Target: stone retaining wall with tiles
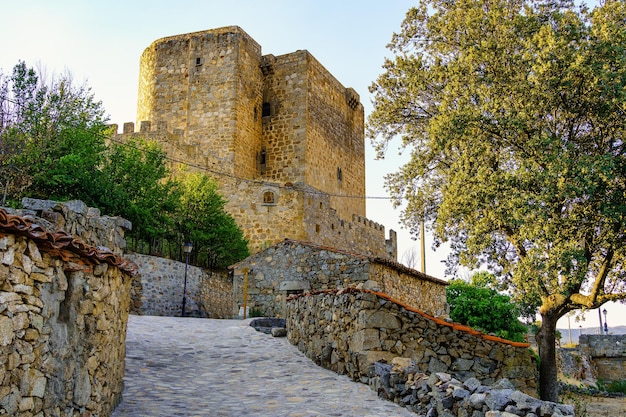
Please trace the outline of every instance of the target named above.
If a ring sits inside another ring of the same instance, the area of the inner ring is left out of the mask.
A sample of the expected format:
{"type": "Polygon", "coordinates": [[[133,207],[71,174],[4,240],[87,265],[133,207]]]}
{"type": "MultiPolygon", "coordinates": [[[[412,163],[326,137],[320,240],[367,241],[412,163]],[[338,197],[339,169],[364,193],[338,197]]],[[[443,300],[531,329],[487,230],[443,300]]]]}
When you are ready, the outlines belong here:
{"type": "Polygon", "coordinates": [[[124,227],[115,224],[126,224],[120,219],[99,217],[96,210],[83,210],[84,204],[55,204],[41,205],[40,211],[29,209],[28,216],[11,214],[0,208],[0,415],[11,415],[23,417],[62,416],[66,417],[109,416],[121,398],[123,386],[126,328],[129,308],[131,275],[136,273],[136,266],[102,246],[111,236],[123,248],[124,227]],[[88,244],[71,233],[43,226],[63,225],[65,229],[89,236],[93,243],[88,244]],[[102,226],[106,224],[113,227],[107,234],[102,226]],[[46,219],[33,217],[43,212],[46,219]],[[109,236],[100,242],[98,236],[109,236]]]}
{"type": "Polygon", "coordinates": [[[384,294],[352,288],[342,290],[332,290],[289,297],[287,304],[286,324],[289,340],[317,364],[341,374],[346,374],[354,380],[368,383],[372,376],[375,362],[385,361],[390,364],[396,357],[407,358],[415,363],[416,371],[430,374],[444,372],[462,381],[472,378],[478,379],[482,384],[489,385],[502,378],[507,378],[518,389],[530,394],[536,393],[538,372],[536,362],[527,344],[508,341],[481,333],[468,327],[438,319],[395,301],[384,294]]]}
{"type": "Polygon", "coordinates": [[[311,290],[341,289],[349,286],[360,285],[365,288],[387,293],[407,304],[437,317],[447,317],[447,307],[445,293],[447,282],[421,273],[389,260],[365,256],[311,243],[292,240],[285,240],[232,266],[235,303],[233,307],[235,312],[243,303],[245,287],[247,305],[259,311],[266,317],[285,317],[285,300],[289,294],[311,290]]]}

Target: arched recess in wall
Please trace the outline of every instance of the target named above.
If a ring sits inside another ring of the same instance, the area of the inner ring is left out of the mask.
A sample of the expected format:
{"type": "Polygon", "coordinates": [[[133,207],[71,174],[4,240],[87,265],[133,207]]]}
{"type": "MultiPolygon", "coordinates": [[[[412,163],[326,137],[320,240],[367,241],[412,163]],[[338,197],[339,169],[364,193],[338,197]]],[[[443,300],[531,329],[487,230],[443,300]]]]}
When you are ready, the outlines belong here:
{"type": "Polygon", "coordinates": [[[266,206],[275,206],[278,202],[278,189],[273,187],[266,187],[261,190],[260,197],[260,204],[266,206]]]}

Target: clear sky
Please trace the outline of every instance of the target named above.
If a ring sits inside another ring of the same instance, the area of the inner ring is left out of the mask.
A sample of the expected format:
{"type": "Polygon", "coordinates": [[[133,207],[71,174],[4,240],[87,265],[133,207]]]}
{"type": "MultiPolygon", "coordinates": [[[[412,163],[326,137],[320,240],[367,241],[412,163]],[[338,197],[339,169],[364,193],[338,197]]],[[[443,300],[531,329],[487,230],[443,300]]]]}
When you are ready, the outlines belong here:
{"type": "MultiPolygon", "coordinates": [[[[239,26],[261,45],[263,54],[279,55],[306,48],[345,86],[353,88],[359,93],[367,115],[372,109],[368,87],[382,71],[384,57],[390,55],[386,47],[394,32],[398,32],[406,11],[414,4],[414,0],[185,0],[168,1],[162,0],[95,1],[75,0],[32,0],[26,1],[0,0],[3,17],[0,27],[0,69],[7,75],[19,59],[31,66],[41,66],[51,75],[69,71],[78,84],[85,80],[97,98],[102,101],[112,123],[135,122],[139,58],[144,49],[155,40],[167,36],[233,25],[239,26]]],[[[374,197],[385,196],[384,175],[397,169],[405,159],[392,147],[384,161],[376,161],[371,146],[366,143],[367,194],[374,197]]],[[[398,223],[399,211],[393,208],[388,200],[368,199],[367,217],[398,232],[399,243],[398,258],[418,245],[398,223]]],[[[441,262],[446,256],[445,248],[432,252],[431,243],[427,238],[426,273],[444,278],[444,267],[441,262]]],[[[626,324],[626,306],[607,305],[608,322],[626,324]]],[[[583,326],[597,325],[597,312],[589,312],[590,323],[583,326]]]]}

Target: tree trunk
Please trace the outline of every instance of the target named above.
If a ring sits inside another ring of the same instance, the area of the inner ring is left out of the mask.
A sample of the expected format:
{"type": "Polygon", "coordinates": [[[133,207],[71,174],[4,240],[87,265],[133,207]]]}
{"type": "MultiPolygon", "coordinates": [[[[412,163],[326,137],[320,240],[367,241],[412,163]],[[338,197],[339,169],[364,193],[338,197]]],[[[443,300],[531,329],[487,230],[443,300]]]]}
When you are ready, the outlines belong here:
{"type": "Polygon", "coordinates": [[[556,338],[556,327],[558,319],[549,315],[542,315],[542,324],[537,339],[539,350],[540,361],[539,376],[540,398],[545,401],[558,402],[558,396],[559,392],[557,372],[558,373],[556,358],[556,348],[555,344],[556,338]]]}

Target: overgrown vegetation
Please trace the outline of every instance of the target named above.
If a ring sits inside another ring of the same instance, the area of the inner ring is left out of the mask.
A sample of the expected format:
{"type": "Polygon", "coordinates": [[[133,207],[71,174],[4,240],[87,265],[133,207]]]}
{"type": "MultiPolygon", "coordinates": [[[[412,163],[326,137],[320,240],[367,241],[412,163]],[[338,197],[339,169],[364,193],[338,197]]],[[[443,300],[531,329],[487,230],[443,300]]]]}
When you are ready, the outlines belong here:
{"type": "Polygon", "coordinates": [[[492,280],[486,279],[488,274],[482,273],[474,276],[471,284],[459,279],[452,280],[446,288],[446,300],[450,307],[450,318],[456,321],[486,333],[490,333],[509,340],[521,342],[526,340],[527,327],[518,320],[520,314],[519,309],[511,300],[509,296],[501,294],[494,288],[490,287],[490,283],[495,283],[495,277],[491,276],[492,280]]]}
{"type": "Polygon", "coordinates": [[[10,76],[0,75],[0,182],[2,186],[2,204],[18,206],[22,197],[29,197],[60,200],[80,199],[91,206],[100,208],[104,214],[121,216],[131,221],[134,227],[128,236],[130,248],[139,252],[182,259],[181,247],[184,242],[191,242],[195,248],[189,260],[198,265],[221,269],[248,256],[247,243],[242,232],[224,209],[226,201],[219,193],[216,182],[205,174],[184,172],[174,178],[171,174],[166,156],[158,144],[139,137],[123,143],[112,142],[101,102],[97,102],[87,86],[75,87],[70,76],[65,75],[46,83],[35,70],[20,62],[14,68],[10,76]]]}
{"type": "Polygon", "coordinates": [[[597,389],[604,392],[619,393],[626,394],[626,380],[623,380],[607,382],[601,379],[598,379],[596,385],[597,383],[597,389]]]}

